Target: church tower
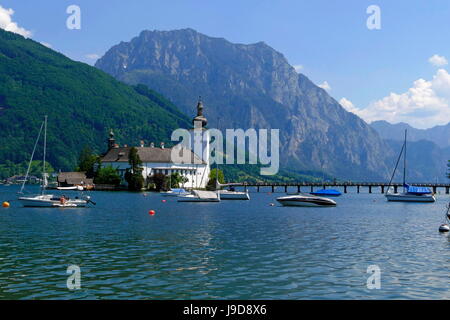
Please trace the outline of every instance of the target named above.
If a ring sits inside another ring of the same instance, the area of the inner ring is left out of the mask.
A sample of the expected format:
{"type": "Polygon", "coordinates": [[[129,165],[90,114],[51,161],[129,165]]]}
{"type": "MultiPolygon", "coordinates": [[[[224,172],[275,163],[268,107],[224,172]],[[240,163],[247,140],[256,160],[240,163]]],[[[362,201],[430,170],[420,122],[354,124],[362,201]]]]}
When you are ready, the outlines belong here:
{"type": "Polygon", "coordinates": [[[108,144],[108,152],[111,148],[112,150],[115,146],[115,141],[114,134],[111,128],[109,135],[108,144]]]}
{"type": "Polygon", "coordinates": [[[191,135],[191,148],[193,152],[205,162],[209,165],[210,145],[210,138],[209,133],[206,128],[207,120],[203,113],[204,106],[200,96],[199,98],[197,108],[197,115],[193,119],[193,127],[190,131],[191,135]]]}

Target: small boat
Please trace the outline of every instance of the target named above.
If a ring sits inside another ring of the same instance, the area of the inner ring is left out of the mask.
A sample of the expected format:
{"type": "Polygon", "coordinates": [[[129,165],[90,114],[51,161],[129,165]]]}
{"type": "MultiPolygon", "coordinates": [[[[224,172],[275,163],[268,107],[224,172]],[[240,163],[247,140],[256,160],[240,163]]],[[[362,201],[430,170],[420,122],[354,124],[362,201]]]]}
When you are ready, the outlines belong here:
{"type": "Polygon", "coordinates": [[[389,186],[385,195],[385,196],[388,201],[407,202],[435,202],[436,198],[430,189],[425,187],[419,187],[408,185],[406,182],[406,168],[407,170],[406,161],[406,151],[407,133],[407,129],[405,131],[404,143],[400,152],[397,162],[390,180],[388,186],[389,186]],[[403,193],[396,193],[392,192],[391,184],[396,172],[396,170],[400,161],[402,154],[404,158],[403,171],[403,193]]]}
{"type": "Polygon", "coordinates": [[[328,206],[335,206],[338,204],[334,200],[323,197],[316,196],[305,194],[301,194],[297,195],[293,195],[280,197],[275,199],[284,206],[300,206],[307,207],[328,206]]]}
{"type": "Polygon", "coordinates": [[[70,187],[56,187],[57,190],[77,190],[81,191],[84,190],[84,187],[80,186],[74,186],[70,187]]]}
{"type": "Polygon", "coordinates": [[[162,191],[159,193],[163,196],[179,196],[188,195],[191,193],[189,192],[183,188],[173,188],[175,189],[171,189],[168,191],[162,191]]]}
{"type": "Polygon", "coordinates": [[[220,202],[221,198],[220,193],[213,192],[211,191],[207,191],[193,190],[191,194],[180,196],[178,197],[177,201],[180,202],[220,202]]]}
{"type": "Polygon", "coordinates": [[[46,158],[47,124],[47,116],[45,116],[45,119],[41,126],[38,136],[35,143],[25,178],[23,181],[19,194],[23,194],[23,190],[28,179],[29,173],[33,159],[33,157],[43,129],[44,129],[44,141],[43,160],[42,179],[41,192],[39,195],[21,196],[17,199],[22,203],[24,207],[69,207],[86,207],[90,203],[95,204],[89,196],[82,198],[75,197],[75,199],[68,198],[70,197],[47,194],[45,193],[48,183],[47,178],[48,176],[45,169],[46,158]]]}
{"type": "Polygon", "coordinates": [[[84,199],[77,198],[73,199],[64,196],[60,196],[62,197],[46,194],[41,195],[21,197],[20,196],[18,200],[22,203],[24,207],[85,207],[91,202],[89,195],[84,199]]]}
{"type": "Polygon", "coordinates": [[[250,200],[250,196],[249,195],[248,190],[242,191],[244,192],[237,191],[233,188],[229,188],[228,190],[219,190],[219,192],[221,200],[250,200]]]}
{"type": "Polygon", "coordinates": [[[343,194],[339,191],[334,189],[323,189],[312,192],[310,194],[318,196],[324,196],[335,197],[340,196],[343,194]]]}
{"type": "Polygon", "coordinates": [[[424,187],[417,187],[406,184],[404,186],[404,192],[400,193],[393,193],[391,188],[385,195],[388,201],[416,202],[434,202],[436,201],[435,197],[429,189],[424,187]]]}

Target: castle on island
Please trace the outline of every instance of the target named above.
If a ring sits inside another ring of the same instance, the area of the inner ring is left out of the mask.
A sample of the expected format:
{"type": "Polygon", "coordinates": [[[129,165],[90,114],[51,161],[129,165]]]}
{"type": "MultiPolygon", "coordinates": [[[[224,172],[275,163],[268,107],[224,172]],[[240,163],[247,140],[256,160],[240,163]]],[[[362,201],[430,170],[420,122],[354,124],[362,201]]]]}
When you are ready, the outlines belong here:
{"type": "MultiPolygon", "coordinates": [[[[141,141],[139,146],[135,147],[142,162],[142,174],[146,182],[153,175],[159,173],[166,175],[178,173],[188,179],[184,186],[188,188],[205,188],[208,182],[210,172],[209,159],[209,138],[202,138],[203,149],[203,154],[196,154],[191,150],[183,151],[190,153],[191,163],[174,163],[171,156],[172,152],[172,148],[165,148],[164,143],[157,147],[151,142],[149,146],[145,146],[145,142],[141,141]]],[[[116,142],[112,130],[108,140],[108,150],[101,158],[101,163],[102,167],[110,166],[117,170],[122,179],[122,183],[126,184],[124,177],[126,172],[130,167],[129,162],[129,153],[132,147],[126,146],[119,146],[116,142]]],[[[203,114],[203,104],[200,98],[197,105],[197,115],[193,119],[193,126],[201,125],[202,134],[207,134],[206,130],[207,120],[203,114]]],[[[193,146],[193,140],[190,145],[193,146]]]]}

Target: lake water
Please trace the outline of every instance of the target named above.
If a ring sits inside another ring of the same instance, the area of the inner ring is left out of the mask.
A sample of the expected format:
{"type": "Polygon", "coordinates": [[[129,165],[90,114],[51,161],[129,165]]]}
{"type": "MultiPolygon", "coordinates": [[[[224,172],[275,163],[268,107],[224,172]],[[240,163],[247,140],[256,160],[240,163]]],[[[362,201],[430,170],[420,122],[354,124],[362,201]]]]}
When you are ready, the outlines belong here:
{"type": "MultiPolygon", "coordinates": [[[[219,203],[177,203],[175,198],[165,198],[167,202],[163,204],[161,195],[120,192],[92,192],[92,198],[98,204],[90,208],[68,208],[64,209],[24,208],[13,200],[10,208],[0,210],[0,299],[355,299],[450,299],[449,267],[450,253],[449,235],[438,233],[438,226],[442,223],[449,195],[440,194],[435,204],[387,203],[378,190],[371,194],[351,191],[337,199],[338,206],[334,208],[292,208],[279,206],[274,199],[284,193],[252,192],[250,201],[223,201],[219,203]],[[81,270],[81,290],[67,290],[66,281],[69,276],[66,272],[68,265],[78,265],[81,270]],[[368,276],[367,267],[375,264],[381,269],[381,288],[369,290],[366,285],[368,276]],[[148,210],[156,210],[154,217],[148,214],[148,210]]],[[[18,186],[0,186],[0,201],[15,199],[18,186]]]]}

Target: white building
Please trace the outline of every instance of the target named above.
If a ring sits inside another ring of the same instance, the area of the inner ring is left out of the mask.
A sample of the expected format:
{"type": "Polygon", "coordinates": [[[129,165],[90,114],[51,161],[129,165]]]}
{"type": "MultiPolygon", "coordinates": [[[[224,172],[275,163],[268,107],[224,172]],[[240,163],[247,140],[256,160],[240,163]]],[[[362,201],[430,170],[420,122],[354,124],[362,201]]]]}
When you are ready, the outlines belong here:
{"type": "MultiPolygon", "coordinates": [[[[172,148],[164,148],[164,143],[159,147],[151,146],[146,148],[143,142],[137,148],[139,156],[142,162],[143,176],[146,181],[155,173],[161,173],[167,175],[177,172],[188,180],[184,185],[185,188],[205,188],[208,182],[210,170],[209,163],[209,137],[201,140],[206,142],[202,143],[203,150],[207,149],[204,155],[197,155],[190,150],[184,148],[183,152],[189,152],[191,156],[191,163],[174,163],[171,158],[172,148]]],[[[118,170],[118,171],[124,182],[125,171],[130,168],[128,161],[131,147],[120,147],[115,142],[114,135],[112,130],[108,142],[108,150],[101,160],[102,167],[110,166],[118,170]]],[[[197,106],[197,115],[193,120],[194,125],[202,124],[202,135],[207,132],[204,128],[208,122],[203,115],[203,106],[200,100],[197,106]]]]}

